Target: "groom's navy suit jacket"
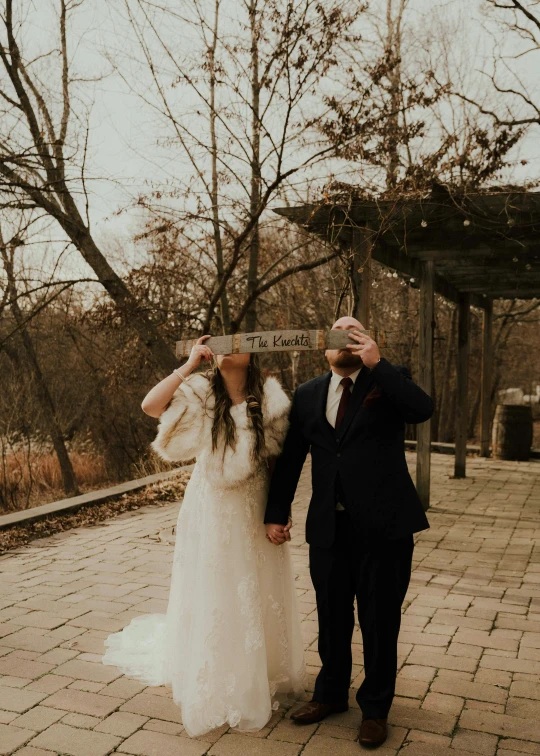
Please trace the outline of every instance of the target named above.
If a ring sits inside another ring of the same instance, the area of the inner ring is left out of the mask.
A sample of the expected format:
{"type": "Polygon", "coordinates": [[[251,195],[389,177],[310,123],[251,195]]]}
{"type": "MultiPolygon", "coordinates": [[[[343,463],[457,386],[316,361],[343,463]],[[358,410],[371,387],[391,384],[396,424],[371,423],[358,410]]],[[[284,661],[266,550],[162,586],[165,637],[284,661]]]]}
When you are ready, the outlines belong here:
{"type": "Polygon", "coordinates": [[[433,403],[430,397],[414,383],[406,366],[395,366],[383,358],[372,370],[363,367],[355,382],[347,411],[338,429],[334,429],[326,419],[326,404],[331,372],[304,383],[295,392],[290,413],[290,427],[272,476],[264,523],[286,524],[306,455],[311,450],[312,464],[312,493],[306,524],[306,539],[308,543],[324,548],[330,547],[334,541],[336,500],[339,492],[339,499],[351,517],[359,535],[368,538],[398,538],[428,528],[429,525],[407,467],[404,449],[405,423],[420,423],[429,419],[433,411],[433,403]]]}

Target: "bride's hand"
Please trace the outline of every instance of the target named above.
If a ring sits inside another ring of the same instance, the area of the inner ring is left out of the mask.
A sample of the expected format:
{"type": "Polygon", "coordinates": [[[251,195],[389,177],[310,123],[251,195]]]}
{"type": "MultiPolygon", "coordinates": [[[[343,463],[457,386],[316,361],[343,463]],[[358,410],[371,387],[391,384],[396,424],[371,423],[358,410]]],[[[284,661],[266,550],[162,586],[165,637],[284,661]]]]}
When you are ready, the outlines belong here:
{"type": "Polygon", "coordinates": [[[197,340],[196,344],[192,347],[191,352],[186,364],[192,370],[196,369],[203,360],[211,361],[213,354],[211,350],[206,346],[204,345],[204,341],[211,337],[209,335],[204,335],[197,340]]]}
{"type": "Polygon", "coordinates": [[[286,541],[290,540],[290,534],[284,530],[289,526],[284,526],[280,524],[275,524],[269,523],[265,525],[266,529],[266,537],[269,541],[275,545],[282,545],[286,541]]]}

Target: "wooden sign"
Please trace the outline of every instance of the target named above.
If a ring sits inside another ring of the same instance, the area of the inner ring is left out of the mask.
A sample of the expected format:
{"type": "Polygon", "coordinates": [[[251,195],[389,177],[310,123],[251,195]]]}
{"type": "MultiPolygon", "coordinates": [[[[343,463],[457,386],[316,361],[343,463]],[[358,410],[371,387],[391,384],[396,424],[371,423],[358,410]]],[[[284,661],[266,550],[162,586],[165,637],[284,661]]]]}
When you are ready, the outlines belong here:
{"type": "MultiPolygon", "coordinates": [[[[349,337],[349,332],[345,330],[285,330],[250,333],[241,333],[223,336],[212,336],[203,343],[215,354],[255,353],[286,351],[299,351],[337,349],[344,349],[348,343],[355,343],[349,337]]],[[[176,357],[188,356],[197,339],[189,339],[176,342],[176,357]]],[[[359,331],[376,340],[380,348],[386,346],[386,332],[378,329],[359,331]]]]}

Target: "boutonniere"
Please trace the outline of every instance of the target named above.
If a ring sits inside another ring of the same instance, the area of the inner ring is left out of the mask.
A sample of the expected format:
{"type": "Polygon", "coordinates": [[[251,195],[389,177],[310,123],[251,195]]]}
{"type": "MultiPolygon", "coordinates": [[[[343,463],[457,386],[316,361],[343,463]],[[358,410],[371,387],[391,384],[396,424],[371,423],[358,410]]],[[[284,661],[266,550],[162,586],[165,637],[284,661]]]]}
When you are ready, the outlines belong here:
{"type": "Polygon", "coordinates": [[[379,386],[375,386],[366,396],[363,402],[362,406],[367,407],[373,404],[381,398],[382,393],[379,386]]]}

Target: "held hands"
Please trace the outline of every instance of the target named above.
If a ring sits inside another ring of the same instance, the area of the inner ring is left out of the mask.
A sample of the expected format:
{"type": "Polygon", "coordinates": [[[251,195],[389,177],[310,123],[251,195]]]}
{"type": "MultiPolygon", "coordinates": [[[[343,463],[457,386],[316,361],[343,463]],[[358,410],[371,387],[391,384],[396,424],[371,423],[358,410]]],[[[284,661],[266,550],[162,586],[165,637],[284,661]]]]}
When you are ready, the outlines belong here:
{"type": "Polygon", "coordinates": [[[266,538],[275,545],[281,545],[287,541],[291,541],[290,530],[293,525],[292,521],[289,517],[288,525],[284,526],[280,524],[272,524],[270,523],[266,524],[266,538]]]}
{"type": "Polygon", "coordinates": [[[347,345],[347,349],[356,356],[360,357],[364,365],[370,369],[373,369],[380,359],[380,352],[377,343],[369,336],[353,330],[349,332],[349,337],[358,343],[347,345]]]}
{"type": "Polygon", "coordinates": [[[204,335],[197,340],[196,344],[192,347],[190,355],[186,364],[192,370],[196,369],[200,365],[203,360],[211,361],[213,354],[211,350],[206,346],[204,345],[204,341],[211,337],[208,335],[204,335]]]}

